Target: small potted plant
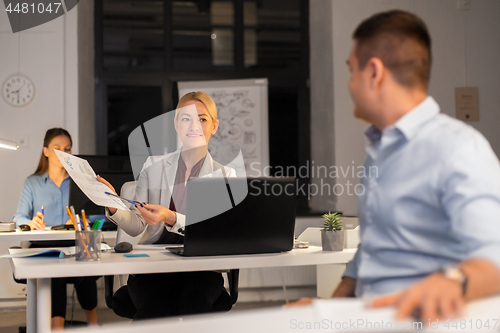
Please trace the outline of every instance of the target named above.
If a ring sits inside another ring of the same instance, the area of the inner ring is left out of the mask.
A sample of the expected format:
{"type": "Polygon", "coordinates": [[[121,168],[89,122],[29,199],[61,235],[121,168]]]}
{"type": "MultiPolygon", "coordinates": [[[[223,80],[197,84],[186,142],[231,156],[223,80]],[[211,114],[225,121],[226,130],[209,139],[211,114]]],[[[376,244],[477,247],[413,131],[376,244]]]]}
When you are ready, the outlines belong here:
{"type": "Polygon", "coordinates": [[[322,247],[324,251],[343,251],[344,247],[344,233],[342,221],[339,213],[334,213],[328,212],[322,216],[323,218],[323,227],[324,227],[321,231],[322,247]]]}

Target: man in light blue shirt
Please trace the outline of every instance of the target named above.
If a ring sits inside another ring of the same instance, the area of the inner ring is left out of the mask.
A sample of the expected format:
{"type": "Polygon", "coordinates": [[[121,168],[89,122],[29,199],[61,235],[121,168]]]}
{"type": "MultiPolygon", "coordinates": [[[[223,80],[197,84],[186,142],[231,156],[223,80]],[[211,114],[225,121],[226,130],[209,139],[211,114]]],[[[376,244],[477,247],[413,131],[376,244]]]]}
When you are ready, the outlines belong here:
{"type": "Polygon", "coordinates": [[[440,113],[439,105],[427,93],[431,62],[430,39],[424,23],[412,14],[400,11],[393,11],[378,14],[362,22],[354,34],[354,45],[347,63],[351,73],[349,89],[355,105],[355,116],[373,124],[366,132],[367,144],[366,169],[377,167],[379,177],[362,179],[366,191],[359,198],[360,237],[361,242],[355,258],[348,265],[342,281],[334,293],[334,297],[356,296],[361,297],[377,297],[371,303],[375,307],[397,305],[399,318],[407,317],[418,308],[425,319],[449,318],[460,312],[465,301],[500,292],[500,164],[487,141],[481,134],[468,125],[440,113]]]}

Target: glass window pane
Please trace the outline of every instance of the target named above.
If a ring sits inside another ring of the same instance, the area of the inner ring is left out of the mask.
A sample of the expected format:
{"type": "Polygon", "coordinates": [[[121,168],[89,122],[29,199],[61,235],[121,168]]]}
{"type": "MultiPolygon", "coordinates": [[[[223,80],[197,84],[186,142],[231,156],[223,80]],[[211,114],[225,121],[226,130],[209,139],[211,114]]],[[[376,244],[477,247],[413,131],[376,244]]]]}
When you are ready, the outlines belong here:
{"type": "Polygon", "coordinates": [[[211,18],[211,24],[215,26],[230,26],[234,25],[234,7],[232,2],[222,1],[212,1],[210,10],[211,18]]]}
{"type": "Polygon", "coordinates": [[[108,155],[129,156],[128,141],[128,137],[132,131],[143,123],[161,114],[162,112],[162,92],[161,87],[149,86],[108,86],[107,103],[108,108],[107,112],[108,132],[108,155]]]}
{"type": "Polygon", "coordinates": [[[256,2],[251,2],[248,1],[244,2],[244,25],[248,27],[249,26],[256,26],[257,24],[257,6],[256,2]]]}
{"type": "Polygon", "coordinates": [[[232,1],[173,1],[172,33],[173,71],[207,71],[234,70],[234,6],[232,1]]]}
{"type": "Polygon", "coordinates": [[[163,1],[159,0],[131,1],[113,0],[103,0],[103,67],[108,70],[121,71],[152,71],[164,69],[164,56],[165,52],[164,39],[163,1]]]}
{"type": "Polygon", "coordinates": [[[244,37],[245,65],[248,67],[267,68],[299,68],[300,60],[300,48],[301,44],[300,33],[300,0],[260,0],[258,1],[245,1],[244,6],[244,18],[245,32],[244,37]]]}
{"type": "Polygon", "coordinates": [[[212,64],[217,66],[224,65],[232,65],[234,62],[234,51],[233,53],[234,38],[233,31],[229,29],[213,29],[211,34],[212,44],[212,64]]]}
{"type": "Polygon", "coordinates": [[[244,60],[245,66],[253,66],[257,65],[257,37],[256,30],[254,29],[245,29],[244,36],[244,60]]]}

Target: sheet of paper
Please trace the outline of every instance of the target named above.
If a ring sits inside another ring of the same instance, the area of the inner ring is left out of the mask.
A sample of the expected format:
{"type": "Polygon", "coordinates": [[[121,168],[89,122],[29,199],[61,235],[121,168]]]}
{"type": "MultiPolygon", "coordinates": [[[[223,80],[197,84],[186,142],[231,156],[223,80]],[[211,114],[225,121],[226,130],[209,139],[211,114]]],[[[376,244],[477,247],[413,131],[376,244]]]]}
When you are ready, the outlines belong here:
{"type": "MultiPolygon", "coordinates": [[[[354,298],[336,299],[314,299],[313,304],[314,312],[317,319],[324,327],[338,332],[367,331],[377,331],[386,332],[398,329],[394,308],[389,307],[380,309],[368,309],[362,299],[354,298]]],[[[405,324],[411,328],[413,324],[412,320],[408,320],[407,324],[405,320],[400,326],[399,330],[404,330],[405,324]]]]}
{"type": "Polygon", "coordinates": [[[120,200],[104,193],[112,191],[105,185],[97,180],[95,172],[87,161],[70,154],[54,149],[57,156],[68,173],[69,175],[82,191],[92,202],[99,206],[110,207],[130,211],[130,209],[120,200]]]}
{"type": "Polygon", "coordinates": [[[467,332],[498,331],[500,324],[500,296],[494,296],[468,303],[462,317],[450,319],[440,319],[432,322],[428,320],[421,321],[411,318],[404,320],[397,320],[395,307],[389,307],[376,309],[367,307],[364,300],[356,298],[341,299],[337,298],[327,299],[315,299],[312,304],[316,320],[323,329],[341,332],[363,331],[368,332],[414,331],[423,329],[429,332],[467,332]]]}

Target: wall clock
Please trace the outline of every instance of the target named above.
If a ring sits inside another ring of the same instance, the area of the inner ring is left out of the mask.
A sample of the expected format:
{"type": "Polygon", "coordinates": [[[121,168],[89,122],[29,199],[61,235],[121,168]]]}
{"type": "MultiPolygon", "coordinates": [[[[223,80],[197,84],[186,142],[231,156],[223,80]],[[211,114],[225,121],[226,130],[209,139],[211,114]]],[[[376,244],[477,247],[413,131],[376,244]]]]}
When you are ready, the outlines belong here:
{"type": "Polygon", "coordinates": [[[20,75],[16,75],[8,78],[4,83],[2,89],[2,94],[7,103],[13,106],[20,107],[24,106],[28,104],[33,100],[35,92],[34,84],[29,79],[24,76],[20,75]]]}

